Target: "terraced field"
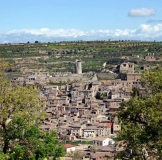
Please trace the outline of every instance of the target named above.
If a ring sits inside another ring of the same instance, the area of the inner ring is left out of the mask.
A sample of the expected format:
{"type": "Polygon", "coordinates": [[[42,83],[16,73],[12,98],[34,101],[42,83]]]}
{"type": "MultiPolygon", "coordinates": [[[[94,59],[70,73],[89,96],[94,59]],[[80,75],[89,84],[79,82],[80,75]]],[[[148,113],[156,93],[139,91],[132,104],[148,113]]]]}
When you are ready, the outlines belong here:
{"type": "MultiPolygon", "coordinates": [[[[143,60],[144,56],[148,53],[154,53],[157,60],[162,58],[162,42],[149,42],[115,41],[112,42],[108,41],[78,41],[76,42],[69,42],[47,43],[39,43],[29,44],[31,43],[23,44],[0,44],[0,58],[4,58],[14,64],[5,72],[9,73],[10,77],[17,75],[20,75],[24,73],[33,71],[38,70],[45,70],[51,72],[64,72],[68,71],[70,72],[74,72],[75,59],[81,59],[82,61],[83,72],[93,71],[97,73],[101,73],[100,72],[108,74],[110,70],[115,69],[113,68],[125,61],[130,61],[136,63],[135,69],[138,70],[143,65],[149,63],[143,60]]],[[[161,61],[149,62],[150,65],[161,64],[161,61]]]]}

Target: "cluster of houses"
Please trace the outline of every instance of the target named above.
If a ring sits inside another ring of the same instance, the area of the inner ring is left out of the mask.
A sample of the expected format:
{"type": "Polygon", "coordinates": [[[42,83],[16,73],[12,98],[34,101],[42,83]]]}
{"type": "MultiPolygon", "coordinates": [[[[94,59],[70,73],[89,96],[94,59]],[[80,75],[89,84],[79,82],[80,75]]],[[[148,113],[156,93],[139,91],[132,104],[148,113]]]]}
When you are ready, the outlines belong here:
{"type": "MultiPolygon", "coordinates": [[[[119,107],[121,102],[125,101],[130,99],[133,87],[139,87],[142,91],[143,87],[140,81],[141,75],[142,74],[134,72],[134,64],[129,62],[125,62],[120,65],[120,69],[119,78],[114,80],[104,81],[98,81],[95,74],[88,79],[84,78],[84,74],[82,73],[78,74],[78,77],[73,83],[67,83],[64,85],[50,85],[49,83],[51,80],[60,77],[59,82],[61,82],[61,74],[56,76],[50,76],[50,74],[46,72],[36,72],[32,74],[17,78],[11,79],[12,83],[24,85],[30,85],[41,84],[41,88],[40,97],[43,103],[44,110],[46,111],[48,115],[42,124],[40,128],[43,130],[57,130],[59,138],[64,142],[71,141],[92,141],[94,145],[88,146],[80,147],[68,144],[65,145],[65,148],[68,153],[78,151],[83,153],[82,159],[87,159],[99,160],[104,159],[105,155],[106,155],[113,159],[113,157],[116,151],[114,147],[114,142],[113,138],[115,138],[117,134],[121,129],[120,123],[118,121],[118,117],[114,116],[119,107]],[[105,95],[98,98],[95,94],[105,95]]],[[[62,79],[66,79],[68,82],[67,78],[63,78],[64,74],[62,74],[62,79]]],[[[69,72],[66,76],[69,77],[69,72]]],[[[76,73],[74,77],[77,77],[76,73]]]]}

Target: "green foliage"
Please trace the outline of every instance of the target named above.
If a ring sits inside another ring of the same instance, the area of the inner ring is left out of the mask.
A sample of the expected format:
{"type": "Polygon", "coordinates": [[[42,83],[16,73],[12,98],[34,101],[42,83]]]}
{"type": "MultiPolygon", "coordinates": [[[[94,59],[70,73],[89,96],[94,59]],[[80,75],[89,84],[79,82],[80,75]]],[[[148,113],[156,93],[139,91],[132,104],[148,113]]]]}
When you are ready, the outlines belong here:
{"type": "Polygon", "coordinates": [[[40,131],[40,129],[35,125],[28,125],[28,126],[24,123],[23,119],[16,119],[18,120],[13,120],[8,128],[8,130],[10,134],[8,135],[7,135],[10,140],[12,140],[12,144],[10,144],[10,151],[7,153],[11,160],[12,159],[23,159],[21,160],[27,159],[31,159],[35,160],[42,159],[46,157],[54,157],[54,158],[65,155],[64,154],[64,150],[63,146],[59,145],[58,144],[59,141],[58,140],[56,137],[56,132],[51,131],[51,132],[44,131],[40,131]],[[16,129],[15,129],[11,126],[15,126],[16,129]],[[17,138],[18,142],[15,141],[17,138]]]}
{"type": "Polygon", "coordinates": [[[101,99],[101,93],[99,92],[97,92],[95,97],[97,98],[95,99],[101,99]]]}
{"type": "Polygon", "coordinates": [[[13,85],[8,81],[4,78],[3,71],[6,65],[3,61],[0,68],[0,147],[1,145],[0,154],[0,159],[18,160],[22,159],[23,160],[35,160],[52,157],[55,158],[64,155],[64,150],[62,146],[59,146],[59,142],[56,136],[56,132],[40,131],[39,126],[45,116],[45,112],[42,109],[42,103],[40,102],[39,93],[40,91],[34,87],[13,85]]]}
{"type": "Polygon", "coordinates": [[[107,94],[105,93],[103,93],[97,92],[95,97],[97,98],[95,99],[98,99],[102,100],[103,98],[107,98],[107,94]]]}
{"type": "Polygon", "coordinates": [[[139,95],[137,91],[135,91],[136,93],[130,100],[122,103],[120,108],[119,109],[118,116],[122,126],[122,130],[121,131],[118,135],[118,139],[119,139],[123,142],[124,146],[123,151],[118,153],[118,157],[123,158],[134,159],[132,158],[141,159],[146,159],[149,157],[159,159],[162,155],[162,108],[161,110],[162,104],[162,88],[161,84],[162,72],[162,68],[158,67],[159,68],[145,72],[142,79],[143,83],[152,91],[152,94],[148,96],[143,96],[139,95]]]}
{"type": "Polygon", "coordinates": [[[8,156],[9,155],[6,155],[0,151],[0,159],[2,160],[6,160],[8,156]]]}
{"type": "Polygon", "coordinates": [[[75,152],[72,157],[72,160],[81,160],[83,156],[81,153],[77,152],[75,152]]]}
{"type": "Polygon", "coordinates": [[[147,86],[149,88],[152,90],[153,94],[157,93],[162,91],[162,67],[158,67],[151,69],[147,71],[145,71],[142,77],[142,82],[144,82],[147,86]]]}
{"type": "MultiPolygon", "coordinates": [[[[142,61],[135,55],[141,55],[142,57],[148,53],[148,51],[155,53],[156,58],[160,59],[161,55],[161,51],[162,43],[160,42],[137,42],[125,41],[121,42],[117,41],[88,41],[90,42],[82,41],[83,42],[77,41],[66,42],[42,43],[29,43],[16,45],[12,44],[5,44],[0,46],[0,56],[9,60],[15,62],[16,67],[7,70],[9,71],[8,76],[11,77],[17,77],[17,73],[21,74],[20,62],[22,67],[26,67],[32,69],[45,69],[50,72],[61,71],[65,72],[68,71],[72,72],[72,64],[69,64],[69,62],[75,62],[75,59],[78,58],[82,60],[83,64],[83,72],[87,72],[91,71],[100,72],[103,67],[103,63],[107,61],[111,65],[118,65],[122,62],[127,60],[121,59],[121,56],[130,56],[133,61],[135,60],[140,61],[140,64],[144,64],[155,65],[156,62],[150,62],[142,61]],[[21,58],[24,62],[17,60],[15,58],[21,58]],[[63,62],[63,64],[58,64],[59,61],[63,62]],[[147,49],[152,48],[151,51],[147,49]],[[29,58],[31,60],[29,63],[29,58]],[[40,57],[40,59],[36,58],[40,57]],[[30,57],[28,58],[25,57],[30,57]]],[[[156,64],[162,64],[159,60],[156,64]]]]}

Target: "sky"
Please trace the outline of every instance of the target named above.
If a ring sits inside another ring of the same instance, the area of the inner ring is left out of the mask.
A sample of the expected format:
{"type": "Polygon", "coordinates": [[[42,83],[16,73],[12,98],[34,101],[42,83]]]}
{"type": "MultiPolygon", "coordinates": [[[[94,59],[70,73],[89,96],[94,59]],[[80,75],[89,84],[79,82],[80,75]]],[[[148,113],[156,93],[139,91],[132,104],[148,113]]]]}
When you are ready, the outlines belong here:
{"type": "Polygon", "coordinates": [[[74,40],[107,40],[111,39],[120,40],[125,40],[158,41],[162,41],[162,0],[93,0],[25,0],[1,0],[0,9],[0,43],[21,43],[38,41],[41,42],[69,41],[74,40]]]}

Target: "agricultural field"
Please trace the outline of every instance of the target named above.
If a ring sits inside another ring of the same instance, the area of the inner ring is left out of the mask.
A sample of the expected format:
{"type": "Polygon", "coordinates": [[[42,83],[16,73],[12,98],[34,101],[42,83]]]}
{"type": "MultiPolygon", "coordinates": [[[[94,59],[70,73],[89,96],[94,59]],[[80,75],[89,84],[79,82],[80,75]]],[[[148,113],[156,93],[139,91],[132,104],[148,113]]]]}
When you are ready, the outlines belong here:
{"type": "Polygon", "coordinates": [[[123,62],[127,62],[127,61],[135,63],[135,70],[139,71],[142,65],[149,64],[143,60],[144,56],[149,53],[154,53],[155,57],[158,60],[155,62],[149,62],[150,65],[161,64],[162,52],[162,42],[150,42],[128,41],[77,41],[73,42],[67,42],[43,43],[4,44],[0,44],[0,57],[10,61],[11,65],[6,72],[11,77],[38,70],[42,70],[50,72],[50,73],[55,72],[74,72],[75,59],[81,59],[83,72],[87,72],[92,71],[97,73],[101,73],[107,75],[119,65],[123,62]]]}

